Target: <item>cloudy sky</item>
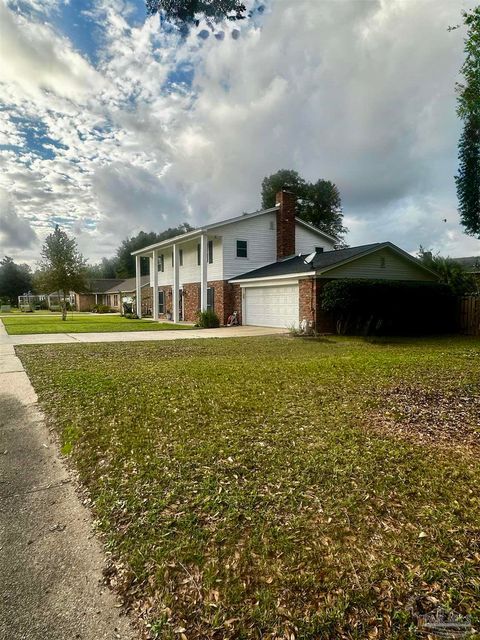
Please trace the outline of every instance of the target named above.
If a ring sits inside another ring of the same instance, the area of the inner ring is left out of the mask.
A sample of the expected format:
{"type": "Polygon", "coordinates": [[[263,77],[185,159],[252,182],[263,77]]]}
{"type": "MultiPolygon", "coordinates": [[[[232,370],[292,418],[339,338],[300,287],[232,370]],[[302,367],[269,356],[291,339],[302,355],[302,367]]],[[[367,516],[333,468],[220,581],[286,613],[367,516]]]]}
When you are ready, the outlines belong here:
{"type": "Polygon", "coordinates": [[[308,180],[326,178],[336,182],[342,195],[349,245],[388,239],[414,253],[420,244],[446,255],[480,254],[480,241],[465,235],[458,223],[454,183],[460,126],[455,113],[454,87],[463,58],[463,30],[446,31],[461,21],[461,9],[473,6],[474,0],[266,0],[249,0],[254,16],[240,25],[220,26],[215,34],[202,25],[185,38],[157,16],[146,20],[143,0],[0,0],[0,256],[6,253],[21,261],[35,262],[43,239],[56,222],[76,235],[82,252],[93,261],[113,254],[120,240],[143,229],[159,231],[184,221],[197,225],[259,208],[261,178],[281,168],[297,169],[308,180]]]}

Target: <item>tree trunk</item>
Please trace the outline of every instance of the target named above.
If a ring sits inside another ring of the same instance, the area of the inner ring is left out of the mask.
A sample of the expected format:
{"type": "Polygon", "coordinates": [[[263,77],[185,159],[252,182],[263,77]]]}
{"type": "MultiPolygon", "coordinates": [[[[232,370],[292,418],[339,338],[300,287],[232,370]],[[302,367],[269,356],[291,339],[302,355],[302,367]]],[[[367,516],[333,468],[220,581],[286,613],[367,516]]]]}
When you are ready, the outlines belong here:
{"type": "Polygon", "coordinates": [[[65,296],[65,291],[63,291],[62,308],[62,321],[66,321],[67,317],[67,312],[65,296]]]}

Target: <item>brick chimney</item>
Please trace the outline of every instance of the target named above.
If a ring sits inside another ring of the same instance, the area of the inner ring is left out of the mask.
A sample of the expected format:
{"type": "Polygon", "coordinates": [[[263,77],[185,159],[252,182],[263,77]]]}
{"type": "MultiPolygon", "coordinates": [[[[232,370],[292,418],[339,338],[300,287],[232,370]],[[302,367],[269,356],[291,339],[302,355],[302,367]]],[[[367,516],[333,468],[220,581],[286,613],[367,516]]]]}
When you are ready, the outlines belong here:
{"type": "Polygon", "coordinates": [[[293,193],[283,190],[276,193],[277,215],[277,261],[289,256],[295,254],[295,225],[296,197],[293,193]]]}

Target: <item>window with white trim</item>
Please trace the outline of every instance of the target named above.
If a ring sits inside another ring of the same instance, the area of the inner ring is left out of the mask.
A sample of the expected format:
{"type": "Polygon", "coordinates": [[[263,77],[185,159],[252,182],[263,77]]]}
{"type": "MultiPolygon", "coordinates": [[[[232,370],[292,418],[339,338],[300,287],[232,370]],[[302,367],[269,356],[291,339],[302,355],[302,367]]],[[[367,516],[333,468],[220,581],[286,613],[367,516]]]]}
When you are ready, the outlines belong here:
{"type": "Polygon", "coordinates": [[[165,313],[165,293],[163,290],[159,290],[158,293],[158,311],[161,315],[165,313]]]}
{"type": "Polygon", "coordinates": [[[211,264],[213,263],[213,242],[214,241],[210,240],[208,242],[208,252],[207,250],[208,258],[208,263],[211,264]]]}
{"type": "Polygon", "coordinates": [[[164,272],[164,255],[162,254],[161,253],[158,257],[158,271],[163,272],[164,272]]]}

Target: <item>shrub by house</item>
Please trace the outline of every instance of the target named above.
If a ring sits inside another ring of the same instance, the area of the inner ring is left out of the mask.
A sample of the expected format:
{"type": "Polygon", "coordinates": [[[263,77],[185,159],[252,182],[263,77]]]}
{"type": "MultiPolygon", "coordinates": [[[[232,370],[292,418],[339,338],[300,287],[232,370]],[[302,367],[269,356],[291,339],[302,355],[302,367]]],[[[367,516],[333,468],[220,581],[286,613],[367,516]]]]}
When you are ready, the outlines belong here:
{"type": "Polygon", "coordinates": [[[358,280],[342,279],[326,283],[323,290],[321,305],[323,310],[333,316],[338,333],[364,335],[414,335],[444,333],[454,330],[456,297],[447,285],[434,283],[373,280],[358,280]]]}

